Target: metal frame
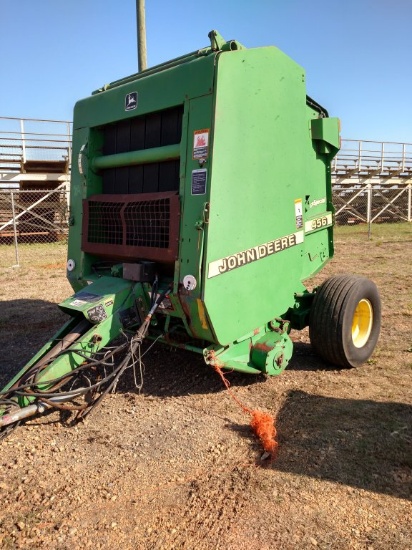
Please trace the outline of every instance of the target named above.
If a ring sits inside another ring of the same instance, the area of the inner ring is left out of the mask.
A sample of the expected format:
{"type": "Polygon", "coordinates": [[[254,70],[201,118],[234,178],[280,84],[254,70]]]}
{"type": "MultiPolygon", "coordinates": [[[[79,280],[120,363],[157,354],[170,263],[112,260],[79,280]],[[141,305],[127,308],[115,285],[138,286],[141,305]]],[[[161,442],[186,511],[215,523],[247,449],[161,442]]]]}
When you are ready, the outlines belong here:
{"type": "Polygon", "coordinates": [[[377,186],[369,183],[359,188],[359,186],[341,188],[333,190],[333,202],[336,208],[335,217],[338,223],[367,223],[395,221],[399,221],[412,222],[412,185],[408,184],[399,188],[377,186]],[[365,196],[364,202],[358,198],[365,196]],[[349,216],[352,221],[347,221],[349,216]]]}
{"type": "MultiPolygon", "coordinates": [[[[45,232],[55,231],[59,233],[67,233],[67,220],[63,218],[59,224],[49,220],[34,210],[41,204],[52,196],[57,194],[62,197],[66,202],[67,194],[66,183],[62,183],[57,188],[50,190],[0,190],[0,195],[11,207],[11,219],[0,225],[0,238],[10,236],[3,231],[10,226],[14,227],[12,230],[15,237],[19,235],[19,228],[18,220],[28,213],[35,219],[39,221],[45,232]],[[22,194],[26,195],[45,193],[41,198],[32,203],[26,208],[16,201],[16,197],[22,194]],[[20,211],[16,215],[16,209],[20,211]]],[[[25,224],[30,225],[30,222],[24,221],[25,224]]]]}
{"type": "Polygon", "coordinates": [[[390,177],[398,176],[407,179],[412,178],[412,143],[388,142],[381,142],[361,140],[342,139],[340,150],[332,162],[332,171],[337,179],[347,178],[356,175],[372,176],[375,175],[390,177]]]}
{"type": "Polygon", "coordinates": [[[387,221],[412,221],[412,144],[407,143],[348,140],[342,140],[340,150],[332,163],[332,181],[333,199],[336,209],[335,215],[338,223],[349,223],[345,216],[351,216],[351,223],[372,223],[387,221]],[[358,199],[365,193],[365,203],[358,199]]]}
{"type": "Polygon", "coordinates": [[[44,181],[51,182],[68,181],[70,169],[72,133],[72,123],[67,121],[7,117],[0,117],[0,189],[18,189],[21,182],[26,181],[44,181]]]}
{"type": "Polygon", "coordinates": [[[172,262],[176,260],[178,256],[180,213],[180,206],[179,197],[176,192],[161,192],[159,193],[123,194],[114,194],[94,195],[83,201],[82,234],[82,250],[95,255],[105,257],[107,256],[122,259],[134,259],[138,258],[162,262],[172,262]],[[170,209],[168,228],[169,246],[166,248],[159,248],[147,246],[128,245],[126,241],[127,237],[126,223],[124,215],[124,210],[130,203],[147,202],[155,203],[165,199],[169,201],[170,209]],[[119,220],[122,231],[121,244],[89,242],[89,238],[90,202],[105,203],[114,203],[122,206],[119,215],[119,220]]]}

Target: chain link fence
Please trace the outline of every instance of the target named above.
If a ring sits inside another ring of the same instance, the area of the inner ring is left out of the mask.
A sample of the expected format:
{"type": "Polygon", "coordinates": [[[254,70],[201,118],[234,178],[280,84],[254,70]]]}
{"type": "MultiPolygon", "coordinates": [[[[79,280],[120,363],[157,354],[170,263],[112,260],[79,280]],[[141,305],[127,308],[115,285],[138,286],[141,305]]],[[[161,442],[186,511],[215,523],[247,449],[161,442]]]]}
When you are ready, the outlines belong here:
{"type": "Polygon", "coordinates": [[[48,245],[55,244],[61,244],[63,251],[67,243],[68,229],[68,194],[66,184],[64,183],[53,189],[19,190],[0,190],[0,267],[27,265],[40,255],[47,254],[48,245]]]}
{"type": "Polygon", "coordinates": [[[345,187],[333,186],[333,201],[335,209],[335,220],[338,225],[374,224],[379,223],[412,222],[412,184],[387,186],[367,184],[350,187],[345,187]]]}
{"type": "MultiPolygon", "coordinates": [[[[65,262],[68,231],[68,202],[70,170],[69,164],[71,141],[70,123],[63,122],[10,119],[0,117],[0,122],[21,126],[5,130],[0,126],[0,267],[31,265],[39,257],[56,256],[57,250],[61,250],[61,262],[65,262]],[[52,130],[56,126],[63,125],[63,130],[52,130]]],[[[391,144],[343,140],[342,148],[332,163],[332,196],[335,209],[335,221],[337,226],[365,226],[365,233],[370,237],[380,224],[412,221],[412,144],[391,144]]]]}
{"type": "MultiPolygon", "coordinates": [[[[64,183],[53,189],[23,190],[0,190],[0,267],[9,267],[31,264],[38,256],[47,255],[50,246],[60,244],[63,262],[65,258],[68,233],[68,186],[64,183]]],[[[333,191],[333,200],[335,208],[335,221],[337,226],[353,226],[362,224],[368,227],[368,234],[373,233],[374,224],[412,221],[412,185],[395,186],[390,188],[368,184],[349,187],[334,186],[333,191]]]]}
{"type": "Polygon", "coordinates": [[[72,134],[71,128],[72,124],[68,121],[46,120],[9,117],[0,117],[0,267],[27,266],[38,260],[46,261],[51,255],[55,259],[56,250],[60,249],[63,262],[67,240],[68,198],[72,134]],[[51,254],[51,245],[55,246],[51,254]]]}
{"type": "Polygon", "coordinates": [[[332,162],[332,184],[336,223],[338,226],[366,224],[368,228],[368,235],[377,230],[378,224],[387,223],[411,222],[412,152],[412,144],[408,143],[366,141],[362,140],[342,140],[341,148],[332,162]]]}

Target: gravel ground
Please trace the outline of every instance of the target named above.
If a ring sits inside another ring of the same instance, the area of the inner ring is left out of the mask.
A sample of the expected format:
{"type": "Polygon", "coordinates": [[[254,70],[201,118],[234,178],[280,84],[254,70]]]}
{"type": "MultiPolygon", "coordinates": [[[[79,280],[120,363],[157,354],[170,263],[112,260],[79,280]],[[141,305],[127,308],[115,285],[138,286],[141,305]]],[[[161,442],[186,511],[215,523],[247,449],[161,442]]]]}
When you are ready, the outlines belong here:
{"type": "MultiPolygon", "coordinates": [[[[310,348],[307,330],[294,333],[295,353],[289,368],[279,377],[248,376],[235,373],[228,375],[235,393],[245,405],[275,414],[279,448],[275,461],[261,461],[262,449],[249,427],[250,418],[232,401],[215,372],[205,365],[201,356],[156,345],[145,358],[144,386],[140,394],[135,388],[131,371],[122,379],[116,394],[109,395],[85,422],[69,428],[66,417],[55,411],[28,421],[1,442],[0,497],[0,548],[5,549],[81,549],[85,548],[158,549],[369,549],[412,549],[412,365],[411,316],[412,234],[409,230],[395,239],[376,238],[369,241],[355,232],[336,238],[336,256],[315,282],[354,266],[357,273],[372,277],[380,288],[383,305],[383,329],[377,349],[367,364],[357,369],[339,371],[317,359],[310,348]]],[[[0,266],[2,308],[0,313],[1,375],[4,383],[65,320],[54,304],[71,293],[62,273],[62,264],[48,262],[19,270],[0,266]]]]}

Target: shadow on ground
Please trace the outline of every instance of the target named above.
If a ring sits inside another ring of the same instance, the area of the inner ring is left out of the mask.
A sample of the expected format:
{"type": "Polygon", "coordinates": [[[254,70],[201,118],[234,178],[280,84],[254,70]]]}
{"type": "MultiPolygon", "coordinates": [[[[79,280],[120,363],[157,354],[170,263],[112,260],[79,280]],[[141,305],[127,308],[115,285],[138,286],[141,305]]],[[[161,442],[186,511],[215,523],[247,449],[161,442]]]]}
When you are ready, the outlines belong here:
{"type": "MultiPolygon", "coordinates": [[[[365,400],[329,398],[297,391],[288,392],[284,403],[277,416],[277,425],[279,441],[279,454],[272,467],[279,470],[408,499],[412,499],[412,407],[406,404],[365,400]]],[[[14,370],[21,368],[68,318],[54,304],[38,300],[16,300],[2,303],[0,315],[0,343],[2,350],[0,361],[0,381],[3,385],[10,380],[14,370]]],[[[162,397],[204,394],[225,391],[218,375],[204,363],[202,355],[157,344],[142,358],[145,364],[143,394],[162,397]]],[[[295,347],[295,355],[289,368],[293,370],[323,370],[327,367],[312,353],[309,345],[297,343],[295,347]]],[[[265,382],[264,375],[247,375],[239,373],[226,373],[233,386],[244,386],[265,382]]],[[[135,392],[133,371],[129,369],[118,385],[118,392],[135,392]]],[[[250,438],[249,427],[239,426],[239,433],[250,438]]],[[[146,342],[143,351],[148,349],[152,342],[146,342]]]]}
{"type": "Polygon", "coordinates": [[[0,305],[0,389],[6,384],[57,331],[59,327],[63,325],[67,317],[58,308],[56,304],[42,300],[21,299],[2,301],[0,305]]]}
{"type": "Polygon", "coordinates": [[[277,417],[277,425],[279,441],[279,454],[272,466],[278,470],[309,476],[358,488],[412,500],[412,406],[400,403],[347,399],[328,398],[299,391],[290,391],[277,417]]]}
{"type": "MultiPolygon", "coordinates": [[[[56,304],[41,300],[18,299],[2,302],[0,310],[0,344],[2,352],[0,356],[0,390],[4,387],[61,327],[70,317],[62,313],[56,304]]],[[[203,355],[159,343],[154,343],[147,339],[142,346],[142,352],[149,351],[144,357],[144,379],[143,394],[154,396],[182,396],[194,393],[213,393],[223,390],[223,383],[210,366],[205,365],[203,355]]],[[[250,385],[265,382],[264,375],[249,375],[233,372],[227,375],[234,386],[250,385]]],[[[134,373],[130,368],[124,373],[117,387],[118,392],[135,392],[134,373]]]]}
{"type": "Polygon", "coordinates": [[[310,343],[298,342],[293,342],[293,354],[287,368],[288,371],[294,370],[297,371],[309,371],[329,370],[329,371],[342,369],[324,360],[314,352],[310,343]]]}

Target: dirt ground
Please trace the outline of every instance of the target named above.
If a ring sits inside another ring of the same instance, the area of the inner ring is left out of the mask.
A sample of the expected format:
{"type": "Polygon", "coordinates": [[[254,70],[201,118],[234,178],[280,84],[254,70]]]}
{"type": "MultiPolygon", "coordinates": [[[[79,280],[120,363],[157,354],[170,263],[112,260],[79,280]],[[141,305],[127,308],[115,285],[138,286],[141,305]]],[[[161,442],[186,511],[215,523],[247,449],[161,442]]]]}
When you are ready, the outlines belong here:
{"type": "MultiPolygon", "coordinates": [[[[249,376],[233,373],[228,375],[235,393],[246,405],[275,414],[280,449],[274,462],[261,461],[262,449],[249,427],[249,417],[229,397],[217,375],[196,355],[155,345],[145,357],[144,386],[139,394],[134,387],[133,374],[129,371],[118,387],[84,423],[68,428],[57,411],[26,422],[1,442],[0,496],[0,548],[60,550],[92,548],[151,549],[358,549],[412,549],[412,227],[405,224],[375,229],[370,241],[363,226],[336,231],[336,257],[310,286],[335,273],[352,272],[371,277],[380,288],[383,310],[381,338],[371,359],[361,368],[340,371],[322,362],[311,350],[307,330],[294,333],[295,351],[290,366],[278,377],[249,376]]],[[[65,320],[55,304],[72,293],[64,277],[64,251],[58,247],[37,253],[36,259],[19,268],[11,268],[0,262],[0,387],[12,376],[65,320]]]]}

